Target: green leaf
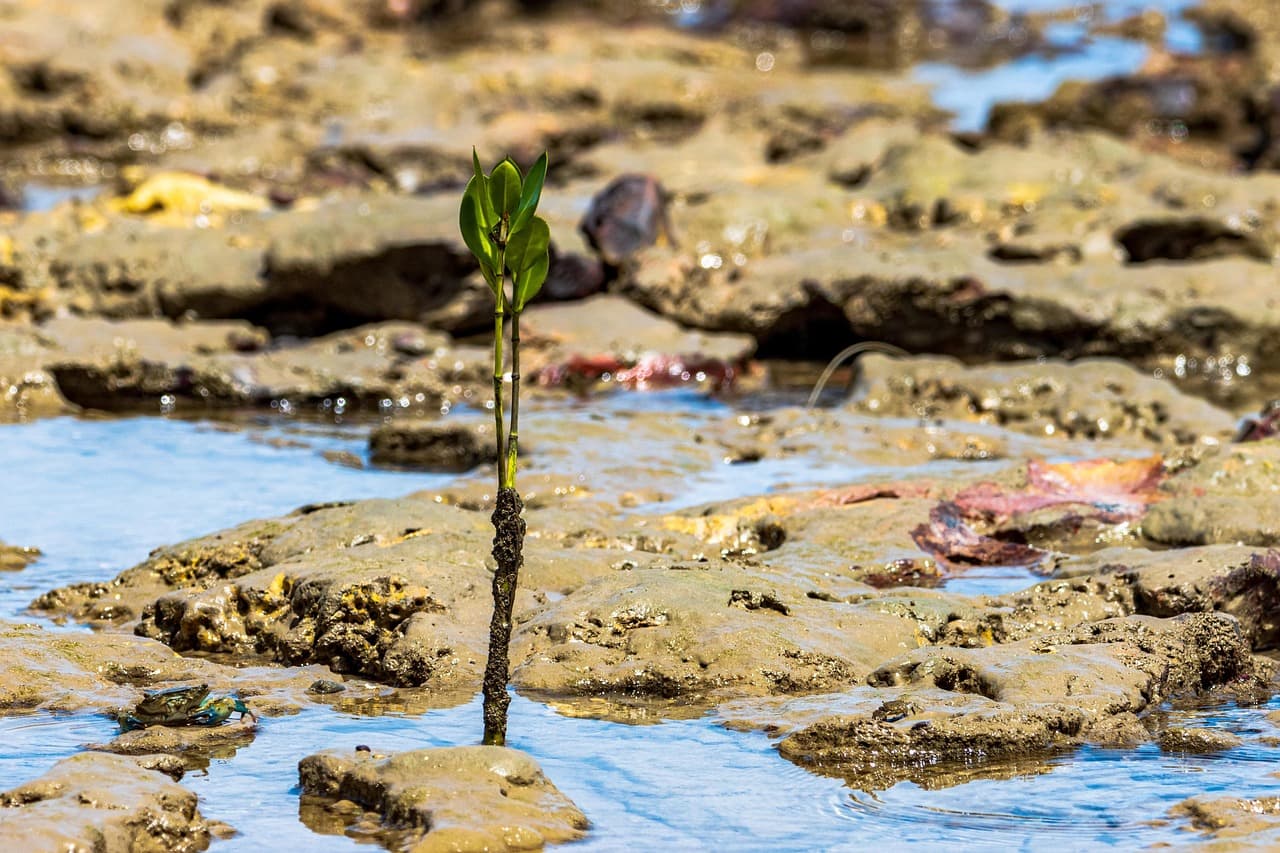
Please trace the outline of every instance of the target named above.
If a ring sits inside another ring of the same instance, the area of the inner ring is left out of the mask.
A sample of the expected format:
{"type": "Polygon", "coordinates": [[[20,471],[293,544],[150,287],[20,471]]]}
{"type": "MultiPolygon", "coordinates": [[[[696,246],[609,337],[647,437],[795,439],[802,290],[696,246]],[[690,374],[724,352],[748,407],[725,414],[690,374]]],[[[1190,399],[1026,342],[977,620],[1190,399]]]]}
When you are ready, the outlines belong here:
{"type": "Polygon", "coordinates": [[[514,281],[514,307],[517,312],[522,310],[525,304],[535,296],[545,281],[549,267],[549,252],[550,236],[548,224],[540,217],[534,216],[526,228],[513,234],[508,244],[506,260],[514,281]]]}
{"type": "Polygon", "coordinates": [[[527,268],[517,282],[516,287],[515,312],[519,312],[523,310],[526,304],[536,296],[547,279],[549,270],[549,253],[543,253],[533,265],[527,268]]]}
{"type": "Polygon", "coordinates": [[[549,244],[549,230],[546,221],[536,216],[528,227],[511,235],[505,257],[506,264],[513,276],[517,276],[535,260],[539,251],[546,252],[549,244]]]}
{"type": "Polygon", "coordinates": [[[489,177],[489,195],[495,215],[495,224],[505,216],[509,219],[515,212],[520,202],[522,181],[519,169],[507,158],[495,167],[489,177]]]}
{"type": "Polygon", "coordinates": [[[465,189],[461,203],[459,217],[459,228],[465,243],[479,262],[490,286],[494,287],[493,282],[497,277],[499,263],[496,250],[488,236],[488,228],[484,226],[479,199],[484,192],[474,176],[465,189]]]}
{"type": "Polygon", "coordinates": [[[480,222],[484,226],[487,234],[498,221],[498,216],[494,210],[489,190],[489,178],[483,173],[476,150],[473,146],[473,160],[474,178],[481,190],[476,194],[480,210],[480,222]]]}
{"type": "Polygon", "coordinates": [[[539,158],[524,179],[520,201],[510,227],[512,233],[522,230],[534,216],[539,202],[548,167],[548,156],[545,151],[539,158]]]}

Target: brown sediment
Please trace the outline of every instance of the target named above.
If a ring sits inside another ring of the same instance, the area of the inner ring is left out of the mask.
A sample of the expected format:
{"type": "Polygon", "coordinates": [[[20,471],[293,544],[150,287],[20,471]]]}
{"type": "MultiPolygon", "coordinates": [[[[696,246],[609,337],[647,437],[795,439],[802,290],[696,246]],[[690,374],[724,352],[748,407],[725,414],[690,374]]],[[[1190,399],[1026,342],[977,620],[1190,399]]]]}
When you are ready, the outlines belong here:
{"type": "Polygon", "coordinates": [[[523,503],[516,489],[505,488],[498,491],[492,518],[495,533],[492,552],[496,563],[493,585],[494,610],[490,626],[488,658],[483,681],[484,744],[502,746],[506,741],[507,711],[510,701],[507,689],[510,671],[509,657],[513,610],[519,571],[523,563],[523,544],[527,525],[522,517],[523,503]]]}

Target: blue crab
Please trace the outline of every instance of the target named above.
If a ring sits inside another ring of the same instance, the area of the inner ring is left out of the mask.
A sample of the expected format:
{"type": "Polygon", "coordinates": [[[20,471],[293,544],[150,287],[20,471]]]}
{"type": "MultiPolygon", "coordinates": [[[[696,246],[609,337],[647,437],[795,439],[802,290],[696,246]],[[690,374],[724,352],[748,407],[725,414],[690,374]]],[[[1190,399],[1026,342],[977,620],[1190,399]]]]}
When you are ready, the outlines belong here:
{"type": "Polygon", "coordinates": [[[234,713],[239,713],[242,719],[246,716],[256,722],[257,717],[240,698],[234,696],[210,697],[210,690],[207,684],[174,687],[146,693],[130,713],[123,714],[120,718],[121,727],[127,731],[156,725],[175,726],[216,726],[227,720],[234,713]]]}

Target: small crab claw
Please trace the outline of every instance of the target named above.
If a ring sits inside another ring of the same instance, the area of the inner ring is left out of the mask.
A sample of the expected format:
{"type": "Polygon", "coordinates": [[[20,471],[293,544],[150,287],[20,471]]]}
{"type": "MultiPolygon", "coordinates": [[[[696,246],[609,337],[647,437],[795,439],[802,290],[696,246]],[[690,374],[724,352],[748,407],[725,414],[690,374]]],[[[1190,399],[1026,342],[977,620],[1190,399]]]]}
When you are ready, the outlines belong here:
{"type": "Polygon", "coordinates": [[[240,713],[240,720],[243,722],[248,719],[247,725],[252,728],[256,728],[259,722],[259,718],[257,714],[241,701],[237,700],[234,710],[240,713]]]}

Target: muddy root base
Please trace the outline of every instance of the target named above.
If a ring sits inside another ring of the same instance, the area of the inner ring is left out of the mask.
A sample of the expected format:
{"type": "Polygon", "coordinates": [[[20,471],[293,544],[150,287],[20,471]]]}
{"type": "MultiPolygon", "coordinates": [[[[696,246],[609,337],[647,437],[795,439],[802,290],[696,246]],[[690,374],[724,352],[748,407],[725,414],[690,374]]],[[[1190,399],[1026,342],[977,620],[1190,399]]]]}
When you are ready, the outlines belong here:
{"type": "Polygon", "coordinates": [[[521,515],[523,504],[518,492],[510,487],[498,490],[495,508],[491,518],[495,531],[492,553],[496,562],[493,584],[494,609],[490,629],[488,657],[483,684],[484,744],[505,746],[509,697],[507,690],[509,675],[509,648],[514,600],[519,570],[523,562],[522,551],[526,525],[521,515]]]}

